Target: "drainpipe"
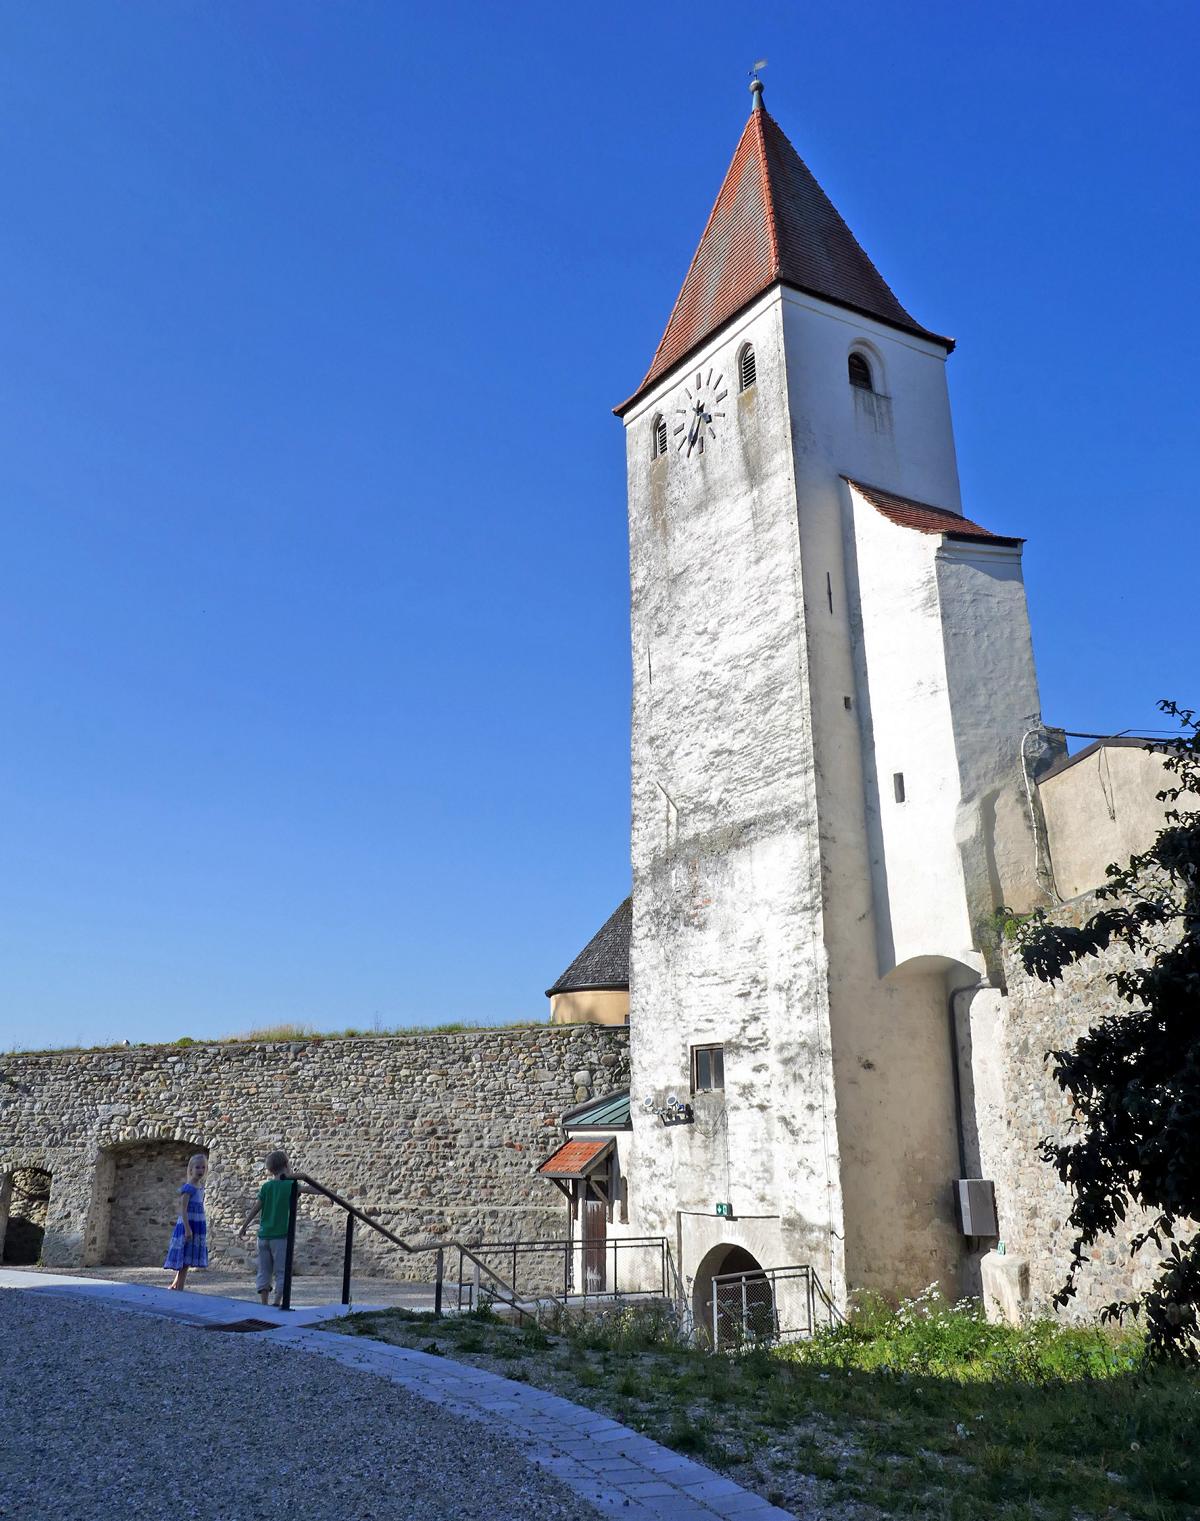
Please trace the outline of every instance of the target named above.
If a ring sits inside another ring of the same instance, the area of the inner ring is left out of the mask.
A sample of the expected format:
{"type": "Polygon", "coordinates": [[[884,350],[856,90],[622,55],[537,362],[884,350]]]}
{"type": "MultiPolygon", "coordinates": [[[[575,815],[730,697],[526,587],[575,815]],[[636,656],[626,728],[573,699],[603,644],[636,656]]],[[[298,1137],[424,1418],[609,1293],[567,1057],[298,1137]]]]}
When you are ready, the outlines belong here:
{"type": "Polygon", "coordinates": [[[955,1125],[960,1179],[969,1176],[966,1157],[966,1145],[960,1062],[961,1058],[958,1022],[957,998],[964,993],[974,994],[983,984],[975,984],[968,987],[955,989],[950,993],[948,1003],[948,1017],[955,1117],[955,1125]]]}

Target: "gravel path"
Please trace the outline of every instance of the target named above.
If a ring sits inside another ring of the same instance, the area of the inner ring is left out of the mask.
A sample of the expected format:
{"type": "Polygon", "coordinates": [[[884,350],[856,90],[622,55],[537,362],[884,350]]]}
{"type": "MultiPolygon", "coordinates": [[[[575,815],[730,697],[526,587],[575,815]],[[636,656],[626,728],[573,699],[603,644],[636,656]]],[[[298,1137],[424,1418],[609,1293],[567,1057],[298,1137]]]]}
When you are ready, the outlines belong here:
{"type": "Polygon", "coordinates": [[[0,1290],[0,1516],[28,1521],[191,1521],[508,1521],[577,1521],[598,1514],[479,1424],[458,1419],[376,1377],[271,1345],[259,1335],[216,1333],[35,1293],[0,1290]]]}

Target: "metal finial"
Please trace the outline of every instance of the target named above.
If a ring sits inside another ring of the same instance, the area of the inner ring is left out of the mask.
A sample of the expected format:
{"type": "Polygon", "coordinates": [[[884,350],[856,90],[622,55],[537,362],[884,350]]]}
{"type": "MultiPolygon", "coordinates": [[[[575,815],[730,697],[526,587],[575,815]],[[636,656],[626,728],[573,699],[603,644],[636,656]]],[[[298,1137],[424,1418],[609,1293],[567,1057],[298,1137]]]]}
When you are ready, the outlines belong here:
{"type": "Polygon", "coordinates": [[[753,110],[762,109],[763,91],[763,85],[759,77],[759,72],[767,66],[766,58],[756,61],[749,72],[751,83],[749,87],[753,97],[753,110]]]}

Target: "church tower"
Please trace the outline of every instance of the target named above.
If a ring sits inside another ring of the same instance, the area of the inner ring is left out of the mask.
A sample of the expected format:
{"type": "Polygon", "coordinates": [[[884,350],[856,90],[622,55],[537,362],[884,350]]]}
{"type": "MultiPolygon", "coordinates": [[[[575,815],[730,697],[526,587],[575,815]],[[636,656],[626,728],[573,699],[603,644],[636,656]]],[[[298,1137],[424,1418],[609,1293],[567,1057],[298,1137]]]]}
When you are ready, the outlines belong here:
{"type": "Polygon", "coordinates": [[[634,1132],[626,1177],[629,1232],[668,1236],[699,1315],[715,1272],[811,1263],[837,1299],[859,1285],[905,1292],[969,1277],[970,1255],[954,1215],[954,1180],[968,1172],[957,1095],[954,990],[988,983],[988,930],[995,907],[1038,901],[1037,859],[1022,767],[1039,731],[1039,705],[1020,567],[1021,540],[993,534],[963,516],[945,374],[953,342],[920,324],[896,298],[766,108],[756,80],[751,112],[648,374],[617,412],[626,427],[632,594],[632,925],[630,981],[634,1132]]]}

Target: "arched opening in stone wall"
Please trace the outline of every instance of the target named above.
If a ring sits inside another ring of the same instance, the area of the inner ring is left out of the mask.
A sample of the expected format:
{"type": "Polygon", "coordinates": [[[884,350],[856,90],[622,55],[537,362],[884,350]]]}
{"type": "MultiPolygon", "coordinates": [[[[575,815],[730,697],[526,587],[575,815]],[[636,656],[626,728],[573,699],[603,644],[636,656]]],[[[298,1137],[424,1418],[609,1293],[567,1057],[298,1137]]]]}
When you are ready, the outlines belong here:
{"type": "Polygon", "coordinates": [[[749,1340],[771,1337],[775,1329],[775,1306],[771,1285],[761,1265],[750,1252],[739,1246],[726,1244],[713,1248],[703,1259],[696,1272],[693,1289],[693,1311],[696,1328],[706,1333],[710,1343],[727,1348],[749,1340]],[[717,1335],[714,1339],[714,1285],[717,1335]],[[722,1282],[731,1273],[739,1276],[722,1282]]]}
{"type": "Polygon", "coordinates": [[[95,1188],[97,1193],[94,1238],[89,1255],[96,1263],[114,1266],[162,1266],[178,1209],[178,1191],[186,1177],[188,1159],[197,1152],[207,1155],[208,1148],[200,1142],[169,1139],[123,1143],[103,1149],[97,1163],[95,1188]]]}
{"type": "Polygon", "coordinates": [[[0,1218],[0,1236],[3,1242],[0,1258],[5,1266],[32,1266],[40,1260],[46,1225],[52,1180],[51,1172],[37,1167],[14,1169],[3,1180],[3,1194],[7,1202],[6,1223],[0,1218]]]}

